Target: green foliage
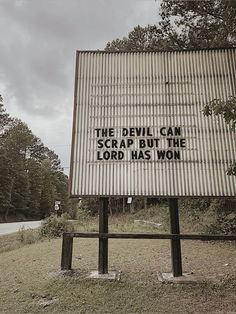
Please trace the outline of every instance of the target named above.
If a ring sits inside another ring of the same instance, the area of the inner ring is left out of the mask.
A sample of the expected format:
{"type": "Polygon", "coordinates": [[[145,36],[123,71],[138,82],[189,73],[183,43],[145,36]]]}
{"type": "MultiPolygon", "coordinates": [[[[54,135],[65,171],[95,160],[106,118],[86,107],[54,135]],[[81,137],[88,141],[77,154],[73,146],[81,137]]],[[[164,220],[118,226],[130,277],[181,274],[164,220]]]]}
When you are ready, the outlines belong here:
{"type": "Polygon", "coordinates": [[[27,207],[28,202],[29,190],[29,185],[27,173],[24,169],[18,169],[13,179],[13,183],[11,199],[12,206],[13,206],[15,210],[19,210],[23,211],[27,210],[28,206],[27,207]]]}
{"type": "Polygon", "coordinates": [[[138,25],[127,35],[129,36],[122,39],[117,39],[107,43],[105,50],[110,51],[141,51],[146,50],[146,51],[170,49],[171,44],[168,39],[162,39],[162,32],[158,25],[149,25],[145,27],[142,27],[138,25]]]}
{"type": "Polygon", "coordinates": [[[69,215],[70,219],[76,219],[80,220],[80,214],[82,213],[80,209],[80,203],[79,199],[76,199],[72,198],[68,200],[68,207],[67,214],[69,215]]]}
{"type": "Polygon", "coordinates": [[[32,215],[36,217],[40,217],[39,212],[40,214],[40,204],[42,191],[43,181],[42,168],[41,163],[36,160],[32,159],[28,161],[28,167],[27,165],[28,170],[29,188],[29,199],[28,206],[30,211],[32,215]]]}
{"type": "Polygon", "coordinates": [[[93,216],[98,214],[100,205],[100,201],[98,197],[93,197],[89,198],[82,198],[79,203],[78,208],[78,212],[79,216],[85,216],[83,217],[89,216],[93,216]]]}
{"type": "Polygon", "coordinates": [[[216,233],[231,234],[236,233],[236,205],[234,200],[223,198],[186,198],[179,201],[180,208],[180,212],[181,220],[187,221],[193,224],[193,228],[195,228],[195,225],[201,226],[201,232],[205,233],[218,234],[216,233]]]}
{"type": "Polygon", "coordinates": [[[236,131],[236,98],[235,96],[231,96],[225,101],[224,101],[220,99],[215,99],[210,102],[211,103],[206,104],[203,110],[203,114],[206,116],[210,116],[213,114],[217,116],[218,115],[222,115],[226,123],[230,125],[232,131],[236,131]]]}
{"type": "Polygon", "coordinates": [[[35,136],[26,124],[19,120],[10,118],[3,107],[2,99],[0,96],[0,191],[0,220],[7,220],[8,215],[17,216],[23,215],[32,218],[43,218],[50,215],[54,208],[54,200],[61,200],[61,211],[68,211],[68,178],[63,174],[58,156],[48,148],[44,146],[40,139],[35,136]]]}
{"type": "Polygon", "coordinates": [[[12,120],[9,115],[5,110],[3,104],[3,99],[1,93],[0,95],[0,136],[2,136],[2,133],[7,126],[9,125],[12,120]]]}
{"type": "Polygon", "coordinates": [[[179,206],[185,217],[187,216],[189,221],[194,222],[195,222],[199,221],[200,215],[201,215],[207,211],[211,203],[211,199],[209,198],[191,198],[190,197],[186,198],[180,199],[179,204],[179,206]]]}
{"type": "MultiPolygon", "coordinates": [[[[127,204],[127,197],[123,198],[124,197],[110,197],[108,203],[108,207],[109,213],[110,215],[122,213],[129,212],[133,213],[139,210],[144,208],[146,203],[146,198],[142,197],[133,197],[132,202],[131,204],[127,204]]],[[[81,198],[78,204],[77,209],[77,215],[76,215],[78,219],[97,215],[99,212],[99,208],[101,203],[99,198],[97,197],[93,197],[91,198],[81,198]]]]}
{"type": "Polygon", "coordinates": [[[188,49],[210,48],[217,47],[231,47],[236,45],[236,2],[227,0],[200,0],[196,1],[176,0],[162,0],[161,4],[160,13],[161,21],[156,25],[150,25],[143,27],[137,26],[125,37],[108,42],[105,49],[109,51],[118,51],[165,50],[188,49]]]}
{"type": "Polygon", "coordinates": [[[56,171],[54,175],[55,194],[55,199],[57,200],[61,200],[60,208],[59,213],[60,214],[64,213],[69,211],[70,207],[69,201],[68,186],[68,179],[66,175],[62,172],[60,171],[56,171]]]}
{"type": "Polygon", "coordinates": [[[51,215],[51,216],[47,218],[42,222],[42,227],[41,225],[40,232],[41,236],[51,238],[60,237],[63,233],[64,232],[73,232],[73,226],[72,222],[68,221],[66,217],[62,215],[61,217],[57,217],[56,215],[51,215]]]}
{"type": "Polygon", "coordinates": [[[180,206],[183,207],[186,211],[190,209],[193,210],[198,210],[198,211],[202,212],[206,211],[208,207],[209,207],[211,203],[211,199],[209,198],[194,198],[186,197],[188,198],[181,199],[180,202],[180,206]]]}
{"type": "Polygon", "coordinates": [[[42,163],[42,174],[43,178],[42,183],[42,187],[40,204],[41,218],[43,218],[49,216],[53,209],[54,204],[55,192],[55,188],[53,182],[54,173],[51,170],[51,164],[49,160],[45,159],[42,163]]]}
{"type": "Polygon", "coordinates": [[[39,235],[38,231],[31,229],[25,229],[24,225],[23,227],[20,228],[17,234],[17,238],[20,243],[27,244],[32,244],[36,242],[40,239],[40,235],[39,235]]]}
{"type": "MultiPolygon", "coordinates": [[[[230,125],[232,131],[235,132],[236,130],[236,98],[235,96],[231,96],[225,101],[224,101],[220,99],[215,99],[213,100],[209,103],[204,106],[203,113],[205,116],[218,115],[222,115],[226,123],[230,125]]],[[[236,162],[232,163],[227,171],[227,174],[236,176],[236,162]]]]}
{"type": "Polygon", "coordinates": [[[235,211],[227,215],[221,215],[218,217],[217,217],[215,221],[207,225],[205,229],[207,233],[214,234],[220,233],[221,234],[236,234],[236,215],[235,211]]]}
{"type": "Polygon", "coordinates": [[[215,199],[211,204],[210,209],[216,212],[215,221],[214,221],[206,226],[206,232],[213,233],[235,234],[236,234],[236,205],[235,201],[224,199],[219,200],[215,199]]]}
{"type": "Polygon", "coordinates": [[[202,0],[196,1],[174,0],[162,0],[160,14],[162,19],[160,23],[164,38],[169,38],[180,48],[190,48],[197,49],[202,48],[225,47],[235,46],[236,42],[236,6],[235,1],[215,0],[202,0]]]}
{"type": "Polygon", "coordinates": [[[231,175],[236,176],[236,162],[232,163],[234,164],[230,164],[232,165],[228,168],[227,173],[229,175],[231,175]]]}
{"type": "Polygon", "coordinates": [[[0,147],[0,215],[2,216],[2,220],[5,220],[5,216],[8,211],[9,211],[11,207],[11,203],[12,183],[12,179],[10,175],[10,159],[6,156],[6,152],[2,149],[0,147]]]}

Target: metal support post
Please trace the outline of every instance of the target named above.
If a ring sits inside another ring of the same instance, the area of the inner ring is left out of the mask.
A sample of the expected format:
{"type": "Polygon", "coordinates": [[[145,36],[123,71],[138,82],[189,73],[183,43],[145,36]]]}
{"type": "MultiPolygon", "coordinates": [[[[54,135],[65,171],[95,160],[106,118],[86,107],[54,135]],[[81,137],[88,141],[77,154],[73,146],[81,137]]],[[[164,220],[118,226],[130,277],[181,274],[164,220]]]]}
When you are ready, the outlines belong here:
{"type": "MultiPolygon", "coordinates": [[[[107,274],[108,272],[108,239],[106,239],[99,237],[99,247],[98,266],[98,273],[101,274],[107,274]]],[[[109,198],[105,197],[100,199],[99,219],[99,234],[104,233],[108,233],[108,199],[109,198]]]]}
{"type": "MultiPolygon", "coordinates": [[[[172,268],[173,276],[175,277],[182,276],[182,265],[181,250],[181,246],[180,239],[171,239],[171,250],[172,268]]],[[[170,223],[171,234],[180,234],[179,220],[178,203],[178,199],[176,198],[170,198],[169,201],[170,223]]]]}

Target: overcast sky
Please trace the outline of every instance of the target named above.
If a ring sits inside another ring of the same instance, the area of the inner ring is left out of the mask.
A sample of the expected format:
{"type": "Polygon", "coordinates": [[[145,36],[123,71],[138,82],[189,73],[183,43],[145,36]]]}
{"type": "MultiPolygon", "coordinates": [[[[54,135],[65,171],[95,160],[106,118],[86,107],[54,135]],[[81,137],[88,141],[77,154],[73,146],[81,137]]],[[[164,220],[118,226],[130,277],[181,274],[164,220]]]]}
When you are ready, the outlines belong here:
{"type": "Polygon", "coordinates": [[[88,49],[92,50],[103,49],[108,41],[125,36],[137,25],[155,24],[158,19],[159,0],[37,0],[0,0],[0,28],[1,32],[0,47],[0,92],[4,99],[5,108],[12,116],[17,117],[26,122],[36,136],[40,137],[43,143],[58,154],[66,173],[68,173],[71,138],[74,81],[75,51],[79,49],[88,49]]]}

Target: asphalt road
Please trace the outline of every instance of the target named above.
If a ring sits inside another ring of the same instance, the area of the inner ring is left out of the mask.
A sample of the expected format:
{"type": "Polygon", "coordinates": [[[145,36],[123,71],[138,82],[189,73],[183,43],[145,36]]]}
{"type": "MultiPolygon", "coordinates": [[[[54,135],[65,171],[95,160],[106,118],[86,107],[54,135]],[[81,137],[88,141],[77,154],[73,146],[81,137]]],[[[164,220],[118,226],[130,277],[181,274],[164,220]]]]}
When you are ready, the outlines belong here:
{"type": "Polygon", "coordinates": [[[21,228],[24,227],[25,229],[29,229],[29,228],[33,229],[37,228],[41,225],[41,221],[27,221],[25,222],[4,223],[0,223],[0,235],[10,234],[16,232],[21,228]]]}

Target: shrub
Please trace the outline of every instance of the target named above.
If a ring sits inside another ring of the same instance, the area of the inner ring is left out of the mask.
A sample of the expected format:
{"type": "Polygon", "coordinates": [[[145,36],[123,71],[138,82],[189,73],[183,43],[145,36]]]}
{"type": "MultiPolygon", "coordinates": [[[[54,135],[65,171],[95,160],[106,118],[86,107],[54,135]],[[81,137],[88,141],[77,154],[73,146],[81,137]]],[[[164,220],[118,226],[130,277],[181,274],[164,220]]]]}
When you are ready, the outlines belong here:
{"type": "Polygon", "coordinates": [[[211,201],[210,199],[202,198],[192,198],[188,197],[180,200],[179,204],[180,210],[181,215],[188,219],[191,222],[198,222],[202,214],[208,211],[211,201]]]}
{"type": "Polygon", "coordinates": [[[72,232],[74,228],[72,222],[68,221],[65,216],[58,217],[55,215],[51,215],[51,216],[45,219],[42,223],[40,230],[40,234],[44,237],[52,238],[59,237],[64,233],[62,232],[72,232]]]}
{"type": "Polygon", "coordinates": [[[91,216],[95,216],[98,214],[100,205],[100,201],[98,197],[93,197],[89,198],[83,198],[79,204],[78,209],[78,213],[79,217],[84,216],[85,218],[91,216]]]}
{"type": "Polygon", "coordinates": [[[38,231],[39,230],[35,230],[28,228],[30,229],[25,229],[25,227],[24,226],[19,229],[17,236],[18,241],[24,244],[30,244],[34,243],[38,241],[40,237],[38,231]]]}
{"type": "Polygon", "coordinates": [[[212,223],[206,226],[206,232],[212,234],[222,233],[225,234],[236,234],[236,213],[233,213],[233,212],[225,216],[223,215],[216,220],[215,223],[212,223]]]}

